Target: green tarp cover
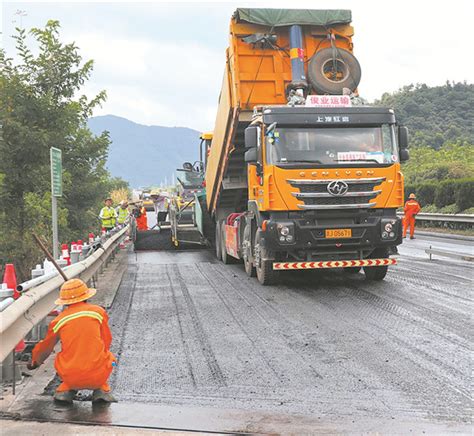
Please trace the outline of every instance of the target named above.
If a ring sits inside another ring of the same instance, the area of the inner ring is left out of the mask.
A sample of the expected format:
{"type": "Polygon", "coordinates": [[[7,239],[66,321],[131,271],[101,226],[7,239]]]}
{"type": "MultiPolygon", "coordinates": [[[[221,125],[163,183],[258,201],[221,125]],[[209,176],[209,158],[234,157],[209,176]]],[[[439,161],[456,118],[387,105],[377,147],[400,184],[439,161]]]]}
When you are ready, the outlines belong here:
{"type": "Polygon", "coordinates": [[[295,25],[293,24],[304,25],[310,25],[325,26],[337,24],[349,24],[351,21],[351,10],[322,10],[294,9],[238,8],[235,13],[237,21],[245,21],[251,23],[265,25],[273,27],[295,25]]]}

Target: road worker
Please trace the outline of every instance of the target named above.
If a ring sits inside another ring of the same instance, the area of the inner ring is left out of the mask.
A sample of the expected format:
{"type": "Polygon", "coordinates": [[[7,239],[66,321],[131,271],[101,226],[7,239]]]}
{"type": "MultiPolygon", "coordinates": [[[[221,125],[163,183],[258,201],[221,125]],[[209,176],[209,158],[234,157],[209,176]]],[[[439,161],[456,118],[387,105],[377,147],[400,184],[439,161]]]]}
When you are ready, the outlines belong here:
{"type": "Polygon", "coordinates": [[[405,204],[404,209],[403,232],[403,237],[406,238],[407,229],[410,227],[410,239],[415,239],[414,235],[415,225],[415,218],[421,209],[420,204],[416,201],[416,197],[414,193],[410,193],[408,201],[405,204]]]}
{"type": "Polygon", "coordinates": [[[129,215],[129,211],[128,208],[129,204],[126,200],[122,200],[119,205],[120,206],[116,208],[117,219],[117,223],[120,225],[124,224],[127,219],[129,215]]]}
{"type": "Polygon", "coordinates": [[[145,231],[148,230],[147,215],[146,209],[141,202],[138,206],[138,211],[136,219],[137,225],[137,230],[141,231],[145,231]]]}
{"type": "Polygon", "coordinates": [[[115,227],[116,222],[117,214],[115,210],[112,206],[112,198],[106,198],[104,202],[105,206],[101,210],[99,216],[101,220],[102,224],[102,229],[106,231],[111,230],[115,227]]]}
{"type": "Polygon", "coordinates": [[[108,323],[108,315],[102,307],[90,304],[86,301],[96,293],[96,289],[90,289],[81,279],[70,279],[63,284],[60,290],[60,298],[56,300],[54,304],[67,306],[62,313],[53,320],[49,325],[45,339],[41,341],[33,348],[31,361],[27,364],[28,369],[35,369],[41,365],[52,352],[57,342],[61,341],[61,350],[57,355],[55,361],[55,368],[62,382],[55,392],[54,399],[61,402],[72,403],[77,390],[84,389],[93,390],[92,402],[116,402],[107,381],[115,364],[115,357],[109,350],[112,338],[108,323]]]}
{"type": "Polygon", "coordinates": [[[157,223],[159,227],[165,220],[166,222],[166,217],[168,213],[168,198],[165,192],[161,192],[152,196],[154,203],[154,207],[157,218],[157,223]]]}

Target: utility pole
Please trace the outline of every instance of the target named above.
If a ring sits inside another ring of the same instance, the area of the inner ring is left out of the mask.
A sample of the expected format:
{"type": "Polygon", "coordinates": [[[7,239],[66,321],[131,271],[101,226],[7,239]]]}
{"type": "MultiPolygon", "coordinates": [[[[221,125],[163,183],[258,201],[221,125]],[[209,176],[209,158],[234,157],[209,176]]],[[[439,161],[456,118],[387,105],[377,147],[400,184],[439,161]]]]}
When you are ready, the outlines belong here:
{"type": "Polygon", "coordinates": [[[59,248],[58,225],[57,202],[57,198],[62,196],[62,152],[59,148],[50,147],[51,178],[52,216],[53,255],[54,259],[59,259],[59,248]]]}

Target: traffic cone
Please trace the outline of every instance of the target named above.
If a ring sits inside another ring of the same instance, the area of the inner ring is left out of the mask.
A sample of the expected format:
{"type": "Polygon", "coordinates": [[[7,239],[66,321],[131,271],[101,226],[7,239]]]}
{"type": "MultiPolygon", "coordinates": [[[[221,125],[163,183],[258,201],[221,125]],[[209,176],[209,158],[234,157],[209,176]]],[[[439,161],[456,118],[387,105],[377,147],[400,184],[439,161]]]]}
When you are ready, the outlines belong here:
{"type": "Polygon", "coordinates": [[[67,265],[71,265],[71,261],[69,252],[68,248],[68,244],[62,244],[61,247],[62,255],[63,259],[67,261],[67,265]]]}
{"type": "Polygon", "coordinates": [[[17,281],[15,269],[13,264],[6,264],[5,267],[3,279],[3,283],[7,284],[8,289],[13,289],[14,293],[13,294],[14,299],[17,299],[20,295],[20,294],[17,290],[17,281]]]}
{"type": "Polygon", "coordinates": [[[89,233],[88,237],[89,241],[89,245],[93,244],[94,242],[94,233],[90,232],[92,233],[89,233]]]}
{"type": "MultiPolygon", "coordinates": [[[[21,295],[17,290],[17,281],[15,269],[13,264],[6,264],[4,273],[3,282],[7,284],[7,289],[13,289],[13,296],[15,300],[21,295]]],[[[22,352],[25,348],[25,343],[23,339],[15,346],[15,352],[22,352]]]]}

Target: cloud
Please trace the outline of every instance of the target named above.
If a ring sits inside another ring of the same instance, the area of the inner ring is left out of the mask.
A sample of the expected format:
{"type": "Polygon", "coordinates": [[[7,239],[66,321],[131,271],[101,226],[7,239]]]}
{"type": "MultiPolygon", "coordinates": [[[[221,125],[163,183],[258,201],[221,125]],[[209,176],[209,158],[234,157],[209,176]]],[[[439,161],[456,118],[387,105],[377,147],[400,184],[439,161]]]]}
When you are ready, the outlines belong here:
{"type": "MultiPolygon", "coordinates": [[[[467,47],[470,40],[471,18],[474,13],[474,2],[467,0],[457,0],[452,7],[408,0],[391,3],[369,0],[334,0],[329,4],[306,0],[294,0],[289,6],[287,1],[275,0],[273,2],[167,3],[96,3],[5,3],[3,20],[6,36],[13,33],[12,17],[17,9],[26,10],[29,15],[22,19],[25,27],[43,26],[48,18],[60,19],[63,41],[76,41],[84,58],[95,60],[94,74],[85,89],[89,95],[107,89],[108,101],[96,114],[110,113],[126,117],[140,123],[173,126],[187,126],[200,130],[213,129],[225,62],[225,50],[228,44],[228,24],[235,7],[352,8],[353,16],[355,54],[362,66],[362,80],[359,88],[363,96],[370,99],[379,98],[383,92],[392,91],[411,83],[423,82],[432,85],[440,85],[449,80],[474,82],[474,61],[467,47]]],[[[7,52],[13,52],[13,43],[8,39],[6,43],[7,52]]]]}
{"type": "Polygon", "coordinates": [[[139,38],[117,38],[106,40],[98,33],[77,34],[75,41],[80,48],[84,59],[95,59],[95,66],[92,83],[86,86],[87,95],[92,95],[102,89],[107,89],[108,98],[102,109],[98,110],[97,114],[112,113],[148,124],[177,125],[199,129],[203,127],[211,128],[214,121],[215,104],[218,96],[224,62],[224,54],[196,42],[187,43],[185,49],[177,43],[165,41],[156,41],[139,38]]]}

